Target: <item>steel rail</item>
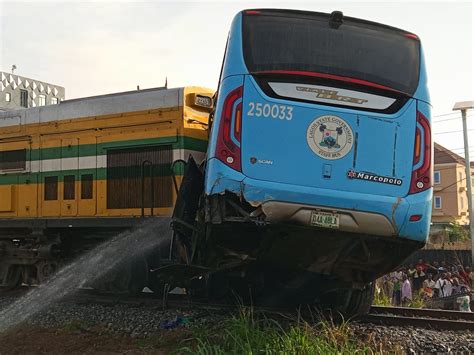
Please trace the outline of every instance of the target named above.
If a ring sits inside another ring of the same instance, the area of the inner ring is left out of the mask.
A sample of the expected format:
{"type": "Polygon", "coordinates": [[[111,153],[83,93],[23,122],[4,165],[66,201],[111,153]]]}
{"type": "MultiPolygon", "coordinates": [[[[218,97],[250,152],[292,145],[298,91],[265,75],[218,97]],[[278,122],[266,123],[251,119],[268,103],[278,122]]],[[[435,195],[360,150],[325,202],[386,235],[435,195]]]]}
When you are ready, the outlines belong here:
{"type": "Polygon", "coordinates": [[[388,326],[411,326],[420,328],[442,330],[474,330],[474,322],[472,321],[461,320],[445,319],[421,317],[414,317],[396,316],[385,314],[370,314],[359,317],[359,321],[365,323],[370,323],[388,326]]]}
{"type": "Polygon", "coordinates": [[[381,314],[402,316],[409,317],[420,317],[435,318],[444,319],[461,320],[465,320],[474,321],[474,313],[470,312],[464,312],[448,310],[433,309],[417,308],[399,307],[381,306],[372,306],[369,313],[372,314],[381,314]]]}

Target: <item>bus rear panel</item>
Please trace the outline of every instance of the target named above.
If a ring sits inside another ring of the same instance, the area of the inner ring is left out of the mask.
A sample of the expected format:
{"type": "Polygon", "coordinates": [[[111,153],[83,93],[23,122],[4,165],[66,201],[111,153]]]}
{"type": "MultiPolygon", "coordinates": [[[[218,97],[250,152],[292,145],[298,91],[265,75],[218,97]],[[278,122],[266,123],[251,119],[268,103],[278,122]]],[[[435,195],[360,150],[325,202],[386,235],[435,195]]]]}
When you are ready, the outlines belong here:
{"type": "Polygon", "coordinates": [[[209,143],[205,187],[205,196],[232,196],[240,201],[241,206],[267,226],[267,231],[290,235],[263,258],[270,263],[290,265],[289,251],[296,243],[300,257],[291,267],[334,274],[348,280],[371,281],[377,276],[392,269],[426,242],[431,217],[432,171],[431,117],[422,49],[418,37],[411,33],[384,25],[337,15],[284,10],[245,10],[235,17],[229,36],[219,86],[213,125],[209,143]]]}

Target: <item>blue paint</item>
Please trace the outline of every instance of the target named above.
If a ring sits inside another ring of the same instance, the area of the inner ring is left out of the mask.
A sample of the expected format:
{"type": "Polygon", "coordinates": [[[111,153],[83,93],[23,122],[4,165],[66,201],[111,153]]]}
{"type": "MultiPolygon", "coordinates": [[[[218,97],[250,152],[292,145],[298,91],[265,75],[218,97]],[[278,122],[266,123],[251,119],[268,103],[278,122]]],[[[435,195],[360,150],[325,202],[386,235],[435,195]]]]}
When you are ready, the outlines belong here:
{"type": "Polygon", "coordinates": [[[409,194],[413,163],[413,156],[417,109],[431,122],[429,98],[423,52],[421,50],[419,84],[412,98],[408,99],[398,111],[390,114],[366,111],[354,108],[345,108],[274,98],[265,94],[247,70],[242,53],[242,13],[234,18],[230,32],[219,88],[215,115],[209,143],[205,190],[206,195],[219,194],[228,191],[241,195],[249,202],[258,203],[273,200],[348,209],[382,214],[392,221],[399,237],[426,242],[431,218],[432,188],[417,194],[409,194]],[[224,101],[229,92],[244,84],[242,108],[241,172],[232,169],[216,158],[216,145],[224,101]],[[354,142],[348,153],[339,159],[330,160],[321,158],[309,147],[307,139],[308,128],[319,116],[332,115],[341,118],[352,130],[354,142]],[[268,117],[249,116],[250,103],[291,107],[293,115],[291,120],[268,117]],[[402,180],[402,185],[387,184],[359,179],[348,179],[347,174],[350,169],[402,180]],[[410,223],[409,217],[414,214],[422,214],[422,220],[410,223]],[[256,160],[271,161],[271,164],[255,163],[256,160]]]}

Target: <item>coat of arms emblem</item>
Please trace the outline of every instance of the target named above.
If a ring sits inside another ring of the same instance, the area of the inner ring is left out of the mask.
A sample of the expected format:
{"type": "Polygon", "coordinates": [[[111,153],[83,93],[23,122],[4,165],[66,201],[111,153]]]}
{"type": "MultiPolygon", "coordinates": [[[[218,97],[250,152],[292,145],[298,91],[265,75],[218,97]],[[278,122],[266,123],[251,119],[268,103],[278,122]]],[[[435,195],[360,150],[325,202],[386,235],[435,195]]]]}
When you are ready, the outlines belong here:
{"type": "Polygon", "coordinates": [[[351,128],[348,123],[338,116],[328,115],[317,117],[310,125],[307,131],[307,142],[312,151],[322,158],[330,160],[340,159],[349,153],[353,145],[353,133],[351,128]]]}

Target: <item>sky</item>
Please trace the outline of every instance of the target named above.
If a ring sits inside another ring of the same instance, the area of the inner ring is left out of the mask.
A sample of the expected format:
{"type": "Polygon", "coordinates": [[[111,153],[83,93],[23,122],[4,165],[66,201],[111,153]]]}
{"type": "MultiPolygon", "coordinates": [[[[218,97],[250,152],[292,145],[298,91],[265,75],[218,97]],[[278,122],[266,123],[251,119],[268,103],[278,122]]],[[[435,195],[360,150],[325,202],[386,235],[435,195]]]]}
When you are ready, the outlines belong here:
{"type": "MultiPolygon", "coordinates": [[[[462,154],[462,139],[460,114],[451,110],[456,101],[474,100],[473,65],[473,1],[400,1],[396,2],[372,1],[333,1],[289,2],[261,1],[168,2],[162,1],[145,2],[131,1],[0,1],[0,70],[9,71],[14,63],[17,67],[16,74],[64,86],[67,99],[131,90],[162,86],[168,77],[168,87],[195,85],[216,88],[228,31],[233,17],[239,11],[246,8],[288,8],[323,12],[342,11],[346,15],[383,23],[415,33],[420,37],[425,53],[434,118],[433,128],[435,141],[462,154]]],[[[474,122],[469,126],[470,152],[474,158],[474,122]]],[[[468,116],[474,121],[474,109],[468,116]]]]}

